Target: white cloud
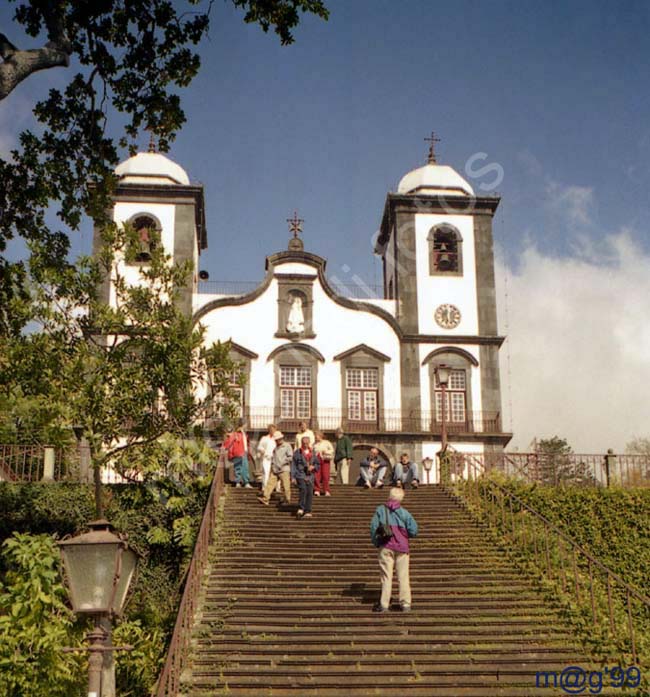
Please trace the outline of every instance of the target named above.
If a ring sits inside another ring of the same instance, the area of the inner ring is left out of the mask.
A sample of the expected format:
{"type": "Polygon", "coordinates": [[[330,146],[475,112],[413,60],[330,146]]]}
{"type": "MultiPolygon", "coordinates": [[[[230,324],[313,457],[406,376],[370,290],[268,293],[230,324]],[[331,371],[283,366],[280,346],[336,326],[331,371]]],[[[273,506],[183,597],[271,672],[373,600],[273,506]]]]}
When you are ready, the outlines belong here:
{"type": "Polygon", "coordinates": [[[587,253],[571,258],[554,258],[529,245],[513,272],[497,259],[500,330],[509,336],[501,351],[504,407],[512,403],[512,426],[516,436],[510,446],[525,450],[533,437],[565,436],[577,452],[603,452],[610,446],[620,451],[633,436],[650,436],[650,312],[648,302],[650,295],[650,256],[635,243],[628,232],[622,231],[589,248],[587,253]]]}
{"type": "Polygon", "coordinates": [[[548,198],[548,205],[553,212],[565,218],[571,227],[590,225],[592,221],[591,211],[594,205],[594,193],[593,188],[573,185],[564,187],[554,180],[548,180],[546,187],[546,191],[548,198]]]}

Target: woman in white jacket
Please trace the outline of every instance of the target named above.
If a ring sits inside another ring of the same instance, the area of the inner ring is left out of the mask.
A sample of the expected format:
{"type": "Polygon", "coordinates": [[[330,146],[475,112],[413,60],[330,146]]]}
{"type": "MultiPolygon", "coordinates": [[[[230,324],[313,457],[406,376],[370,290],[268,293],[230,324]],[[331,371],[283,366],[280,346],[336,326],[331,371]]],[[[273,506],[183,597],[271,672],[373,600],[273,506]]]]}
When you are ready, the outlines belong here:
{"type": "Polygon", "coordinates": [[[271,468],[271,464],[273,453],[276,447],[276,442],[273,437],[273,436],[276,431],[275,425],[269,424],[268,429],[268,433],[262,437],[258,443],[257,450],[257,455],[261,460],[263,472],[263,479],[262,488],[266,486],[269,476],[271,468]]]}

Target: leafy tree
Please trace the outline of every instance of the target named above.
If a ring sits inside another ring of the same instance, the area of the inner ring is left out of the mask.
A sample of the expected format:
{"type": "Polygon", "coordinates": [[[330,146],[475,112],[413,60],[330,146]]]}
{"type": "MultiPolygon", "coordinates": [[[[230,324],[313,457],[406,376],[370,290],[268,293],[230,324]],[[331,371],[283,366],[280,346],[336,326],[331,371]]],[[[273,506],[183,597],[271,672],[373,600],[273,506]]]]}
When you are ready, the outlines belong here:
{"type": "Polygon", "coordinates": [[[638,437],[628,442],[625,447],[625,452],[631,454],[641,454],[650,457],[650,438],[638,437]]]}
{"type": "Polygon", "coordinates": [[[557,436],[545,439],[541,439],[537,441],[537,451],[544,454],[553,455],[562,455],[572,453],[573,451],[566,438],[561,438],[557,436]]]}
{"type": "MultiPolygon", "coordinates": [[[[37,132],[27,130],[20,135],[20,148],[0,164],[0,255],[4,252],[8,240],[19,236],[29,244],[33,263],[11,262],[0,256],[0,333],[19,333],[30,318],[26,280],[30,271],[40,282],[44,267],[64,270],[69,244],[67,232],[78,229],[84,215],[91,217],[100,228],[105,224],[119,146],[135,151],[135,140],[143,128],[148,128],[158,137],[160,150],[165,152],[185,119],[177,89],[189,85],[201,66],[196,46],[209,30],[211,0],[107,0],[92,3],[85,0],[27,0],[16,2],[15,21],[27,35],[43,42],[39,48],[20,49],[6,34],[0,34],[0,100],[37,71],[72,65],[76,67],[65,90],[51,89],[46,99],[35,104],[34,113],[39,125],[37,132]],[[45,213],[49,208],[57,212],[63,229],[51,230],[45,222],[45,213]],[[114,120],[124,125],[115,143],[110,126],[114,120]]],[[[283,44],[290,44],[302,11],[327,19],[328,13],[321,0],[230,0],[245,13],[244,21],[259,24],[264,31],[274,30],[283,44]]]]}
{"type": "Polygon", "coordinates": [[[83,691],[83,653],[62,653],[61,648],[67,646],[82,646],[81,631],[75,627],[73,613],[65,606],[66,593],[59,576],[58,567],[60,556],[53,539],[47,535],[33,536],[17,533],[3,543],[3,558],[9,569],[0,588],[0,697],[21,697],[25,695],[48,695],[52,697],[80,697],[83,691]]]}
{"type": "MultiPolygon", "coordinates": [[[[173,468],[172,446],[161,444],[161,437],[187,438],[193,424],[208,414],[212,395],[196,396],[211,373],[212,391],[233,398],[225,410],[236,408],[228,376],[236,367],[228,358],[228,345],[204,346],[204,329],[193,324],[177,305],[180,289],[184,287],[191,272],[189,264],[173,264],[160,243],[152,246],[150,263],[139,267],[140,281],[129,285],[121,273],[119,259],[131,260],[137,252],[137,232],[130,226],[110,226],[103,232],[104,243],[95,259],[85,259],[65,275],[43,269],[43,282],[32,287],[34,315],[41,331],[0,340],[0,385],[4,385],[3,399],[11,404],[11,397],[19,390],[25,400],[50,406],[49,432],[79,426],[89,444],[94,471],[109,463],[123,472],[159,471],[164,449],[173,468]],[[104,279],[110,279],[116,292],[114,307],[99,300],[97,288],[104,279]],[[57,282],[47,283],[50,274],[57,282]]],[[[196,453],[184,457],[176,453],[177,462],[204,456],[196,453]]],[[[9,416],[15,416],[16,404],[9,416]]]]}

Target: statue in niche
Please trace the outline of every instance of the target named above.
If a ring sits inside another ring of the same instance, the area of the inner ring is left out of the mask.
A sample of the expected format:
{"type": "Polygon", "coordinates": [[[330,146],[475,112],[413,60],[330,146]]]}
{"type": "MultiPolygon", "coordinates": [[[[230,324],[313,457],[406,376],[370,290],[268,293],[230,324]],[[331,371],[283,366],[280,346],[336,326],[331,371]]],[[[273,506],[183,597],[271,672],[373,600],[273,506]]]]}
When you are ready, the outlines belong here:
{"type": "Polygon", "coordinates": [[[304,320],[303,303],[302,298],[298,295],[293,295],[286,328],[287,332],[293,334],[299,334],[304,332],[305,318],[304,320]]]}

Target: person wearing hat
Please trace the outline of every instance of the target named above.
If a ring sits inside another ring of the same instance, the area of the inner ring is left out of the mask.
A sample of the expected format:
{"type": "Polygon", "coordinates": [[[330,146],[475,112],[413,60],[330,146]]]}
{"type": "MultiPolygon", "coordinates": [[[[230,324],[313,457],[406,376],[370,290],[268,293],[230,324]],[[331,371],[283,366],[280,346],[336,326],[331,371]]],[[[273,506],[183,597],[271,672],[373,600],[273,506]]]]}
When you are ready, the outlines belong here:
{"type": "Polygon", "coordinates": [[[273,433],[273,438],[275,442],[275,448],[272,453],[269,477],[262,493],[257,499],[264,505],[269,505],[271,495],[279,481],[281,482],[285,503],[289,504],[291,499],[290,488],[290,473],[293,456],[293,449],[289,443],[284,442],[284,434],[278,430],[273,433]]]}

